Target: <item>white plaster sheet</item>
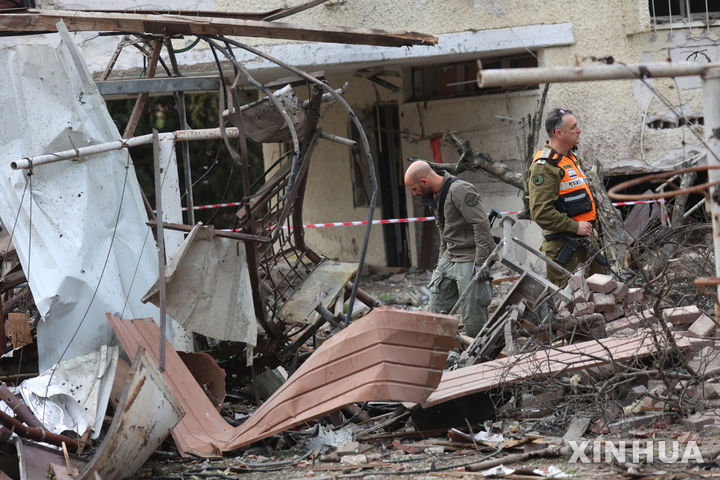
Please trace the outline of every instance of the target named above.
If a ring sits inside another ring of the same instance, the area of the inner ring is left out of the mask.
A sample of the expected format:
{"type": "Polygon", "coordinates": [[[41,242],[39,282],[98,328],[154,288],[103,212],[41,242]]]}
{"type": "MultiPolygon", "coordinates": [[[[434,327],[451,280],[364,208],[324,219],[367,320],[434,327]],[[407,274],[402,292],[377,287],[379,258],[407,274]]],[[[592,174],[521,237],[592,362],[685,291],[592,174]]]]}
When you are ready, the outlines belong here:
{"type": "Polygon", "coordinates": [[[90,438],[97,439],[100,433],[114,380],[118,358],[119,347],[102,346],[98,351],[70,359],[54,366],[37,377],[25,380],[19,386],[24,401],[47,429],[57,434],[67,430],[76,432],[82,435],[89,425],[93,432],[90,438]]]}
{"type": "Polygon", "coordinates": [[[60,39],[62,34],[45,36],[49,44],[0,45],[0,82],[5,92],[0,99],[0,218],[8,230],[14,229],[13,240],[42,319],[37,329],[40,372],[63,359],[91,352],[110,342],[113,334],[104,314],[110,312],[129,318],[157,316],[157,308],[140,303],[140,297],[157,277],[157,255],[146,225],[146,216],[136,175],[126,150],[97,155],[74,162],[66,161],[35,167],[31,176],[25,171],[12,171],[9,163],[22,158],[117,140],[120,136],[75,45],[60,39]]]}
{"type": "MultiPolygon", "coordinates": [[[[204,226],[199,222],[166,265],[166,312],[187,329],[216,339],[240,342],[256,346],[257,328],[253,304],[252,293],[244,244],[236,240],[215,236],[213,226],[204,226]]],[[[156,282],[142,299],[159,305],[159,287],[156,282]]]]}

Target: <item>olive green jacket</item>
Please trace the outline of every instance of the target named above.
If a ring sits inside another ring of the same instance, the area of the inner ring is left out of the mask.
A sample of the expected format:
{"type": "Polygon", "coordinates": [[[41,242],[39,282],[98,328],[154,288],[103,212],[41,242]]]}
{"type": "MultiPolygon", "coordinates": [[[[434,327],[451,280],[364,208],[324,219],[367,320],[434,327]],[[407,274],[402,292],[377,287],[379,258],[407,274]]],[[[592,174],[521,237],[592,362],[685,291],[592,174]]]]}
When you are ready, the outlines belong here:
{"type": "MultiPolygon", "coordinates": [[[[440,230],[440,244],[439,257],[446,253],[453,262],[468,262],[473,261],[475,265],[481,265],[490,254],[495,246],[486,212],[481,205],[478,192],[472,184],[466,181],[458,179],[450,187],[444,203],[445,226],[441,226],[439,221],[437,198],[432,208],[437,226],[440,230]]],[[[443,172],[443,186],[452,177],[447,172],[443,172]]]]}
{"type": "MultiPolygon", "coordinates": [[[[562,168],[555,165],[548,161],[541,162],[539,159],[530,166],[528,182],[530,211],[533,219],[543,230],[544,235],[563,232],[576,233],[578,228],[578,222],[556,209],[555,204],[559,197],[559,191],[561,180],[565,174],[562,168]]],[[[579,158],[576,163],[580,164],[579,158]]]]}

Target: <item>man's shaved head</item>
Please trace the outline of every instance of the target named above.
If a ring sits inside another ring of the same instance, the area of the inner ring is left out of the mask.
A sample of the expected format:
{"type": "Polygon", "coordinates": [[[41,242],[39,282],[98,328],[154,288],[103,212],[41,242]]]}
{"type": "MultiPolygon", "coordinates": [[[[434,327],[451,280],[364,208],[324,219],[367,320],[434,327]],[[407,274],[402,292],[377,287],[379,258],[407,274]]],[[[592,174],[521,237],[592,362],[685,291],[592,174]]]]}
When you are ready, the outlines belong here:
{"type": "Polygon", "coordinates": [[[423,161],[415,161],[407,168],[404,178],[405,184],[415,196],[422,196],[436,193],[439,191],[443,178],[435,172],[427,162],[423,161]]]}
{"type": "Polygon", "coordinates": [[[429,176],[432,172],[430,165],[424,161],[416,161],[411,163],[406,171],[404,179],[406,184],[410,183],[414,184],[418,183],[421,178],[429,176]]]}

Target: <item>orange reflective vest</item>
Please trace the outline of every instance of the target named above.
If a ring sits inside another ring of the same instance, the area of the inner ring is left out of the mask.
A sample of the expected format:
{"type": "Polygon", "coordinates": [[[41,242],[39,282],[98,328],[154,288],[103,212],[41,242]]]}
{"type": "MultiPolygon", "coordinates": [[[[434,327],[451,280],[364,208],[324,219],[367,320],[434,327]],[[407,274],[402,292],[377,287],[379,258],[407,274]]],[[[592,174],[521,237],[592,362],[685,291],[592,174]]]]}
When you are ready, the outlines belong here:
{"type": "Polygon", "coordinates": [[[533,163],[549,163],[563,170],[563,176],[559,186],[558,199],[555,203],[555,208],[559,211],[566,214],[571,218],[577,221],[592,221],[596,219],[596,206],[588,184],[586,175],[581,170],[574,155],[563,155],[549,148],[546,148],[537,152],[533,159],[533,163]]]}

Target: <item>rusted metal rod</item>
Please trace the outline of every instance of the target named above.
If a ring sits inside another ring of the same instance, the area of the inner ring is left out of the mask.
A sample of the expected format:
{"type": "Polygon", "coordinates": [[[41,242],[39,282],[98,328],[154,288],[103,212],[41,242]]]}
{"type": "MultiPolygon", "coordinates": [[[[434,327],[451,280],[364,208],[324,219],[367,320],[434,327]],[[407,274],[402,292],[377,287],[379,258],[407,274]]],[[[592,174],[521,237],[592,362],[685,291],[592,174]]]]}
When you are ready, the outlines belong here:
{"type": "MultiPolygon", "coordinates": [[[[250,241],[264,243],[269,243],[270,239],[265,237],[237,232],[215,230],[215,236],[244,241],[250,241]]],[[[189,233],[193,227],[189,225],[171,223],[163,222],[163,227],[166,229],[175,230],[189,233]]],[[[154,227],[157,225],[157,221],[149,221],[145,224],[154,227]]]]}
{"type": "Polygon", "coordinates": [[[79,445],[77,441],[65,436],[52,433],[42,428],[30,427],[24,424],[15,418],[4,412],[0,411],[0,422],[15,433],[21,436],[29,438],[36,441],[44,442],[59,446],[64,442],[69,446],[77,450],[79,445]]]}
{"type": "Polygon", "coordinates": [[[720,67],[720,63],[705,63],[705,64],[686,62],[675,63],[665,62],[634,64],[624,64],[576,66],[499,69],[483,69],[480,61],[478,61],[477,83],[480,88],[517,85],[529,85],[552,82],[573,82],[626,79],[703,75],[709,68],[720,67]]]}
{"type": "Polygon", "coordinates": [[[19,419],[30,427],[41,428],[43,427],[42,423],[37,419],[29,407],[23,401],[19,399],[12,393],[4,382],[0,383],[0,399],[8,405],[19,419]]]}

